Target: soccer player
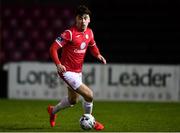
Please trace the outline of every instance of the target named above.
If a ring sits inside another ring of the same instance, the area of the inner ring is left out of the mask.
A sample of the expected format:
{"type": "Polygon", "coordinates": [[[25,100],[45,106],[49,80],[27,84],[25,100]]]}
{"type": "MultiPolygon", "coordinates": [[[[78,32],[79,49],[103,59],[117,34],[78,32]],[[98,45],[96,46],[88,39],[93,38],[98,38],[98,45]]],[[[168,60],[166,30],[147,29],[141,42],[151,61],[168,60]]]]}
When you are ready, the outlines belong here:
{"type": "MultiPolygon", "coordinates": [[[[83,101],[84,113],[87,114],[92,114],[93,104],[93,93],[91,89],[83,83],[82,82],[82,68],[87,48],[89,48],[93,56],[94,56],[104,64],[106,64],[106,62],[105,58],[101,55],[94,39],[94,36],[92,30],[87,26],[90,22],[90,18],[91,12],[86,6],[82,5],[76,9],[76,11],[75,24],[70,28],[66,30],[58,37],[57,38],[51,46],[50,49],[50,53],[51,57],[55,64],[56,65],[59,76],[67,83],[68,87],[68,96],[64,97],[57,105],[53,106],[48,106],[48,112],[50,116],[50,124],[52,127],[55,126],[55,120],[57,116],[57,114],[56,113],[63,109],[70,107],[71,107],[77,103],[79,95],[83,96],[83,101]],[[58,54],[58,50],[62,48],[61,57],[59,60],[58,54]]],[[[103,124],[100,123],[96,121],[94,128],[94,129],[98,130],[102,130],[104,128],[103,124]]]]}

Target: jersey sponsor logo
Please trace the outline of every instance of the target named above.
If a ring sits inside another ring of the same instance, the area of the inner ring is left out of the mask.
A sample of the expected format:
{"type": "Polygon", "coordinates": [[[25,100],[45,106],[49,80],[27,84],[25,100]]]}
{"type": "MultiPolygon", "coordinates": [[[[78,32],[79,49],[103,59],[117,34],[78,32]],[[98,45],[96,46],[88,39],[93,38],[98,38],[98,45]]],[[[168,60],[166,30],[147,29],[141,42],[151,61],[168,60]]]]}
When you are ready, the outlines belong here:
{"type": "Polygon", "coordinates": [[[86,49],[81,50],[75,49],[74,52],[77,53],[85,53],[86,51],[86,49]]]}
{"type": "Polygon", "coordinates": [[[82,42],[80,46],[80,49],[75,49],[74,52],[77,53],[85,53],[86,51],[85,46],[86,48],[86,43],[84,42],[82,42]]]}

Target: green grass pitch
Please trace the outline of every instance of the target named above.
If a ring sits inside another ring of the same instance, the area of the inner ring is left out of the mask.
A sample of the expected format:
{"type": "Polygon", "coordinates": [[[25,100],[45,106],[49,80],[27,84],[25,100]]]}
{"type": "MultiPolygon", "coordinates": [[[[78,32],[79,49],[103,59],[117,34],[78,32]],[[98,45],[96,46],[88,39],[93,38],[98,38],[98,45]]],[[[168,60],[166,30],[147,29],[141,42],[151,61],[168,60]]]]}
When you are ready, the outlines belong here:
{"type": "MultiPolygon", "coordinates": [[[[180,132],[180,103],[168,103],[146,102],[116,102],[104,101],[100,102],[94,101],[94,111],[93,113],[94,117],[105,125],[104,132],[156,132],[180,132]]],[[[79,125],[79,119],[83,113],[83,109],[82,108],[81,103],[79,103],[73,107],[62,111],[58,113],[58,117],[56,122],[57,122],[55,127],[51,128],[49,124],[49,117],[46,109],[49,104],[55,105],[58,101],[48,100],[10,100],[0,99],[0,132],[4,131],[31,132],[83,132],[79,125]]],[[[95,129],[90,131],[95,132],[95,129]]]]}

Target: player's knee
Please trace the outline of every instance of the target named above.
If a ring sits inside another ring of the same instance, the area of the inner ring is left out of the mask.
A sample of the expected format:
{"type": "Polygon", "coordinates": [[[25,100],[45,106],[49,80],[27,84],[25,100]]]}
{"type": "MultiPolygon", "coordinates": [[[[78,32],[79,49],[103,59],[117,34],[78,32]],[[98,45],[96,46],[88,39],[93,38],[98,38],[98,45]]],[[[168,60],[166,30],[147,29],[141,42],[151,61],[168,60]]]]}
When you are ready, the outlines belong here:
{"type": "Polygon", "coordinates": [[[92,102],[93,100],[93,93],[91,91],[85,98],[86,101],[88,102],[92,102]]]}
{"type": "Polygon", "coordinates": [[[74,105],[78,103],[78,98],[70,98],[69,101],[71,105],[74,105]]]}

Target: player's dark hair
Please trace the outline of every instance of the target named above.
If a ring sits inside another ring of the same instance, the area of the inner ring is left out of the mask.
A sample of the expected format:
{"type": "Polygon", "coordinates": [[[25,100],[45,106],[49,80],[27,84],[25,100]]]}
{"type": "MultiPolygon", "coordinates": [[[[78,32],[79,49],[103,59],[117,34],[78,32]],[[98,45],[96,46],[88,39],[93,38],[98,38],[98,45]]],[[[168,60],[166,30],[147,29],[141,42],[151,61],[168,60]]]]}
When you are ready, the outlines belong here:
{"type": "Polygon", "coordinates": [[[86,14],[91,15],[91,11],[88,9],[89,8],[84,5],[81,5],[77,7],[76,10],[75,15],[77,16],[78,15],[83,16],[83,14],[86,14]]]}

